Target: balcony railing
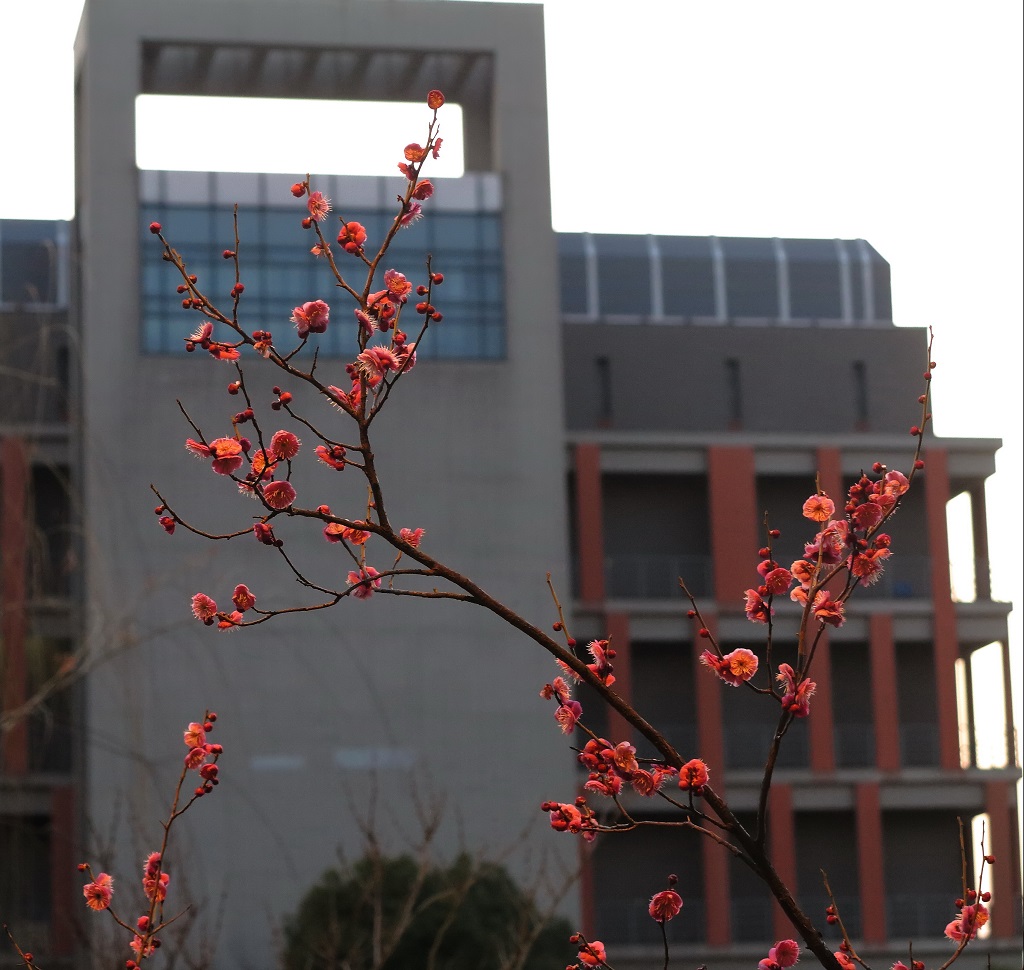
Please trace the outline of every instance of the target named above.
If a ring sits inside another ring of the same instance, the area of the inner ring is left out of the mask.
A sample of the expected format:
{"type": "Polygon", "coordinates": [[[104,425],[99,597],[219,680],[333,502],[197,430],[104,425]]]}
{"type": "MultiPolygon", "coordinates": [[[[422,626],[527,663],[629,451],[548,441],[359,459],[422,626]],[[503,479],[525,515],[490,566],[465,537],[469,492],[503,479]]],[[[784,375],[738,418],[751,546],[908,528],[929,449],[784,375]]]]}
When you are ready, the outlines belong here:
{"type": "Polygon", "coordinates": [[[39,308],[0,309],[0,374],[3,389],[1,398],[0,424],[61,424],[69,421],[73,338],[70,333],[65,309],[51,307],[39,308]]]}
{"type": "Polygon", "coordinates": [[[950,893],[889,894],[886,900],[887,936],[893,940],[928,937],[941,937],[945,927],[952,917],[953,913],[950,906],[950,893]]]}
{"type": "Polygon", "coordinates": [[[678,583],[681,577],[694,596],[703,597],[712,595],[711,558],[706,555],[662,554],[638,554],[630,553],[607,556],[605,560],[605,575],[607,595],[614,598],[662,599],[680,599],[683,595],[678,583]]]}
{"type": "Polygon", "coordinates": [[[766,896],[756,897],[736,897],[731,900],[730,909],[732,932],[734,942],[759,942],[773,937],[772,922],[772,900],[766,896]]]}
{"type": "MultiPolygon", "coordinates": [[[[625,553],[605,556],[605,578],[607,594],[611,598],[664,599],[680,599],[683,595],[678,583],[681,577],[695,597],[707,597],[713,595],[712,559],[709,555],[625,553]]],[[[906,599],[928,599],[931,595],[931,557],[898,554],[886,562],[885,570],[877,582],[868,587],[858,588],[856,595],[873,598],[906,599]]]]}
{"type": "MultiPolygon", "coordinates": [[[[757,769],[763,767],[767,759],[769,745],[775,726],[759,722],[726,724],[724,731],[725,761],[729,769],[757,769]]],[[[800,724],[793,724],[783,739],[776,764],[780,768],[805,768],[808,764],[808,741],[806,729],[800,724]]]]}
{"type": "Polygon", "coordinates": [[[877,598],[906,599],[923,599],[931,597],[931,558],[926,556],[902,555],[897,552],[893,557],[886,561],[884,571],[878,581],[870,586],[858,588],[856,595],[877,598]]]}
{"type": "Polygon", "coordinates": [[[899,725],[901,766],[906,767],[937,767],[939,763],[939,742],[937,725],[933,723],[907,723],[899,725]]]}
{"type": "MultiPolygon", "coordinates": [[[[657,710],[642,710],[644,715],[663,735],[677,750],[685,758],[696,757],[698,749],[697,724],[691,722],[681,722],[659,717],[657,710]]],[[[660,757],[646,739],[636,735],[633,742],[637,747],[639,757],[660,757]]]]}
{"type": "Polygon", "coordinates": [[[847,723],[834,725],[835,754],[837,766],[845,768],[868,767],[875,763],[876,756],[874,726],[869,723],[847,723]]]}
{"type": "MultiPolygon", "coordinates": [[[[648,911],[650,896],[637,897],[600,898],[596,905],[597,935],[603,940],[621,944],[661,944],[661,933],[648,911]]],[[[686,895],[682,915],[664,924],[669,943],[699,943],[705,940],[705,913],[703,901],[686,895]]]]}

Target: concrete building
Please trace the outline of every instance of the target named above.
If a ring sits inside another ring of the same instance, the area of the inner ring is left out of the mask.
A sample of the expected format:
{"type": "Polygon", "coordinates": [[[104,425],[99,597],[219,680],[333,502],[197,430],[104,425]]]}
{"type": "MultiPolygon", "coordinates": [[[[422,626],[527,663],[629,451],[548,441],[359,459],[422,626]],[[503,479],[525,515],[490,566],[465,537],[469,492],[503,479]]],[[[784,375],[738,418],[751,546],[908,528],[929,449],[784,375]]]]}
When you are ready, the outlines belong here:
{"type": "MultiPolygon", "coordinates": [[[[762,630],[743,615],[742,591],[757,584],[757,549],[765,543],[764,514],[781,533],[774,556],[788,565],[813,535],[800,511],[817,475],[824,490],[836,497],[876,461],[907,470],[926,349],[925,332],[892,325],[888,264],[864,241],[560,235],[558,239],[577,615],[585,635],[614,634],[620,691],[676,744],[719,768],[717,776],[740,820],[753,815],[777,711],[755,694],[724,689],[697,661],[705,645],[686,620],[677,577],[683,576],[721,640],[764,654],[762,630]]],[[[922,481],[888,527],[896,553],[880,582],[855,593],[844,626],[831,630],[813,673],[818,686],[810,717],[789,730],[772,787],[771,855],[807,911],[820,918],[828,904],[819,869],[826,869],[849,929],[881,963],[899,956],[900,941],[915,938],[915,957],[948,952],[948,942],[933,939],[949,919],[949,887],[961,885],[956,820],[987,814],[992,852],[1010,864],[993,868],[994,896],[1008,901],[993,918],[992,945],[1016,952],[1020,914],[1015,784],[1020,775],[1013,731],[1006,627],[1007,605],[990,599],[984,490],[998,441],[931,438],[922,481]],[[1002,644],[1003,688],[991,698],[1006,724],[1004,769],[978,770],[969,657],[992,641],[1002,644]],[[951,591],[946,510],[951,497],[970,495],[976,568],[974,588],[951,591]]],[[[638,967],[655,937],[643,903],[666,870],[677,872],[693,919],[670,923],[678,941],[710,948],[699,956],[710,963],[716,947],[739,949],[788,935],[788,922],[748,870],[707,839],[654,828],[628,838],[599,840],[584,881],[583,919],[603,941],[622,943],[616,965],[635,955],[638,967]]],[[[777,607],[774,663],[792,658],[798,610],[789,602],[777,607]]],[[[614,717],[598,733],[629,737],[629,727],[614,717]]]]}
{"type": "MultiPolygon", "coordinates": [[[[680,874],[687,915],[671,924],[689,959],[746,966],[787,930],[761,890],[711,846],[652,829],[598,843],[593,854],[550,832],[536,807],[543,798],[568,798],[579,778],[536,690],[553,674],[548,658],[488,616],[461,605],[376,599],[224,636],[195,624],[187,607],[197,589],[224,600],[245,581],[269,607],[305,602],[265,547],[165,536],[152,515],[151,481],[195,525],[215,532],[248,527],[252,508],[185,454],[180,399],[210,438],[230,432],[227,366],[180,353],[193,324],[146,226],[158,220],[210,295],[228,299],[232,208],[238,202],[249,326],[284,332],[293,305],[331,293],[308,252],[286,176],[140,171],[135,167],[135,97],[144,93],[418,101],[435,86],[464,108],[467,176],[442,184],[424,221],[396,241],[395,264],[411,272],[429,250],[445,270],[444,323],[385,417],[376,445],[386,489],[404,524],[427,528],[430,549],[534,620],[552,615],[543,573],[567,577],[577,637],[614,636],[620,690],[681,747],[706,759],[740,812],[753,810],[767,713],[703,672],[675,579],[684,575],[725,641],[754,647],[758,638],[741,613],[741,592],[752,584],[762,508],[798,553],[806,536],[798,511],[817,474],[832,495],[875,460],[906,467],[925,335],[892,326],[887,264],[866,242],[555,235],[550,226],[542,19],[539,7],[429,2],[287,4],[249,0],[141,6],[128,0],[87,0],[77,44],[77,214],[74,226],[0,225],[3,334],[34,336],[13,378],[15,339],[4,340],[5,391],[23,408],[2,414],[4,705],[11,712],[79,647],[95,666],[74,693],[55,697],[5,734],[0,782],[1,890],[57,967],[80,959],[80,929],[94,924],[80,908],[73,863],[87,855],[129,887],[142,855],[153,850],[181,758],[179,730],[210,706],[218,710],[224,784],[182,818],[169,859],[173,889],[197,911],[189,947],[215,936],[217,968],[272,967],[284,917],[323,870],[362,845],[351,818],[368,813],[389,845],[416,838],[418,807],[444,795],[438,851],[506,851],[518,877],[583,868],[563,908],[619,954],[615,966],[646,966],[660,941],[645,904],[671,870],[680,874]]],[[[936,950],[960,882],[954,818],[988,814],[996,866],[992,943],[977,946],[1013,953],[1020,915],[1015,790],[1017,752],[1008,727],[1006,769],[976,769],[971,705],[958,704],[956,672],[975,648],[1000,641],[1007,667],[1006,605],[990,601],[983,488],[998,441],[931,440],[923,486],[892,525],[897,555],[882,582],[855,599],[819,664],[813,716],[791,732],[773,794],[772,853],[812,913],[824,907],[815,873],[823,864],[866,951],[885,954],[913,934],[916,954],[936,950]],[[950,595],[945,509],[951,496],[967,491],[975,514],[976,590],[950,595]]],[[[323,176],[315,183],[379,239],[396,180],[323,176]]],[[[355,478],[327,478],[310,468],[294,478],[299,494],[360,515],[366,500],[355,478]]],[[[281,530],[310,577],[342,574],[334,546],[281,530]]],[[[342,384],[346,333],[334,324],[322,341],[322,365],[342,384]]],[[[629,733],[616,719],[596,726],[619,741],[629,733]]],[[[779,608],[779,630],[792,629],[795,614],[779,608]]]]}

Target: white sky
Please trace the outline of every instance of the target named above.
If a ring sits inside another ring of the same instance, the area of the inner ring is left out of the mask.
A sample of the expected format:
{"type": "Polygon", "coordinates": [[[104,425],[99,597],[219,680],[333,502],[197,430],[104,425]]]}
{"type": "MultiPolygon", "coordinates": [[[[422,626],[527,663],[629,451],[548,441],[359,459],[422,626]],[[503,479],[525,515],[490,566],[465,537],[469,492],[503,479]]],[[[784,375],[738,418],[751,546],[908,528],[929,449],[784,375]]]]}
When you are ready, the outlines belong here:
{"type": "MultiPolygon", "coordinates": [[[[553,222],[561,230],[802,237],[864,237],[892,264],[894,315],[901,325],[933,325],[936,335],[935,413],[938,431],[947,436],[1001,437],[1006,442],[988,492],[994,593],[999,599],[1023,600],[1018,549],[1021,507],[1022,5],[1014,0],[979,0],[973,3],[866,0],[854,5],[827,0],[718,0],[714,3],[692,0],[550,0],[546,4],[553,222]],[[1010,520],[1010,542],[1001,532],[1010,520]]],[[[72,43],[82,0],[0,4],[0,217],[67,218],[72,215],[72,43]]],[[[892,405],[910,412],[917,388],[892,388],[892,405]]],[[[1010,620],[1015,653],[1021,648],[1019,608],[1010,620]]],[[[395,149],[421,133],[396,134],[395,149]]]]}

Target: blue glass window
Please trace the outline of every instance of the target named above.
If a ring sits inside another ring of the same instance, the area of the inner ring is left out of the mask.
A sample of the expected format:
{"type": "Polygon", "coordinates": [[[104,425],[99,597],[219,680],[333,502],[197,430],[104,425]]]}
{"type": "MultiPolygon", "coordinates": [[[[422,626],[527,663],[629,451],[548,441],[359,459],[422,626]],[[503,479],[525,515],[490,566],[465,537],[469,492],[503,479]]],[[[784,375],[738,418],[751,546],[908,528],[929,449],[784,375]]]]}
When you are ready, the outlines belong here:
{"type": "MultiPolygon", "coordinates": [[[[445,319],[432,327],[419,352],[427,359],[501,359],[505,354],[502,233],[500,213],[436,211],[395,237],[382,269],[394,266],[416,284],[426,280],[426,254],[433,253],[433,270],[445,274],[444,286],[436,291],[435,302],[445,319]]],[[[309,254],[316,236],[301,227],[296,212],[256,206],[239,208],[239,255],[245,292],[240,305],[240,318],[246,330],[267,329],[286,347],[292,309],[308,300],[325,299],[332,307],[332,320],[327,333],[310,338],[324,354],[349,357],[355,351],[354,303],[338,294],[334,278],[325,261],[309,254]]],[[[147,203],[140,205],[141,247],[142,352],[161,354],[181,351],[184,338],[203,321],[196,312],[182,310],[175,271],[163,263],[147,225],[160,221],[170,242],[186,261],[188,271],[198,276],[200,290],[223,311],[230,309],[234,264],[221,256],[224,249],[234,249],[233,206],[147,203]]],[[[378,210],[346,209],[344,220],[361,222],[368,231],[368,250],[382,239],[394,216],[378,210]]],[[[412,340],[418,332],[421,320],[409,305],[400,324],[412,340]]],[[[332,248],[342,274],[361,267],[335,243],[332,248]]],[[[356,271],[350,279],[354,288],[361,291],[366,274],[356,271]]],[[[333,244],[337,223],[332,216],[326,236],[333,244]]],[[[383,289],[383,272],[377,278],[383,289]]]]}

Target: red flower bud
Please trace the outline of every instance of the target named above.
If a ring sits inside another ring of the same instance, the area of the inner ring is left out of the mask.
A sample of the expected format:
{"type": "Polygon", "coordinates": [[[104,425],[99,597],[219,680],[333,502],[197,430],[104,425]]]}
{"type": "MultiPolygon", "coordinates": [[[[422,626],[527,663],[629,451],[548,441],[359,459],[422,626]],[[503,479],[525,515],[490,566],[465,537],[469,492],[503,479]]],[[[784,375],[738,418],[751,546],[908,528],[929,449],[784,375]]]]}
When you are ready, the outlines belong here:
{"type": "Polygon", "coordinates": [[[163,228],[159,222],[152,222],[149,227],[151,233],[155,234],[159,234],[163,228]]]}
{"type": "Polygon", "coordinates": [[[305,195],[306,188],[304,183],[296,183],[291,186],[291,194],[297,198],[300,198],[305,195]]]}

